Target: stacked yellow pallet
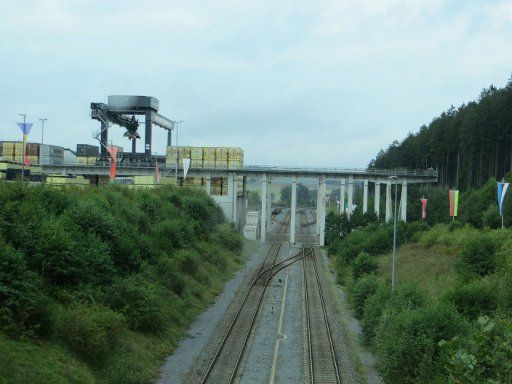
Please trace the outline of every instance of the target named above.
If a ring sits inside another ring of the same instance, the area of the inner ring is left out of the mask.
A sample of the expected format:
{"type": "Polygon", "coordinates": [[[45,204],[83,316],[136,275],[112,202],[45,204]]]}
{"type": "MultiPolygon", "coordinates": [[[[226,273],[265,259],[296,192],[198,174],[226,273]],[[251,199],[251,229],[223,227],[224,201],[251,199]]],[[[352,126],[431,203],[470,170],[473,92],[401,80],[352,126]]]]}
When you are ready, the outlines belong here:
{"type": "Polygon", "coordinates": [[[81,176],[73,177],[74,178],[69,177],[55,176],[47,176],[46,178],[46,182],[47,184],[58,185],[80,185],[82,186],[91,184],[89,180],[81,176]]]}
{"type": "MultiPolygon", "coordinates": [[[[202,168],[211,169],[237,169],[243,167],[243,150],[239,148],[223,147],[187,147],[178,147],[179,166],[182,167],[184,158],[191,159],[190,169],[202,168]]],[[[166,164],[169,166],[176,166],[176,147],[167,147],[166,154],[166,164]]]]}
{"type": "Polygon", "coordinates": [[[76,161],[77,164],[84,165],[95,165],[96,163],[97,158],[95,157],[89,157],[81,156],[77,156],[75,161],[76,161]]]}
{"type": "Polygon", "coordinates": [[[243,162],[244,154],[242,149],[238,148],[229,148],[228,155],[228,169],[237,169],[243,167],[243,162]]]}

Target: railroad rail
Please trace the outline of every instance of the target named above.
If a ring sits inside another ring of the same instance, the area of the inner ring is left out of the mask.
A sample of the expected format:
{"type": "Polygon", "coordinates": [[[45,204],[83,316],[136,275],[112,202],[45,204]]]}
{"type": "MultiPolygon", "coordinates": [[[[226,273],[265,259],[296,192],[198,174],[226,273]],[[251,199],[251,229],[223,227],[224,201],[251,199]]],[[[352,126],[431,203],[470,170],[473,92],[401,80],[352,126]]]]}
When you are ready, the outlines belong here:
{"type": "Polygon", "coordinates": [[[303,259],[303,273],[307,340],[308,371],[310,384],[341,384],[338,362],[329,320],[327,313],[323,292],[318,272],[315,254],[315,249],[311,247],[311,251],[303,259]]]}
{"type": "MultiPolygon", "coordinates": [[[[212,383],[223,383],[232,384],[235,380],[238,369],[254,326],[255,321],[260,308],[269,282],[273,275],[273,270],[277,264],[283,263],[276,263],[282,244],[276,243],[272,243],[260,267],[240,305],[225,335],[206,372],[201,381],[201,384],[212,383]]],[[[285,224],[280,227],[279,232],[287,230],[289,225],[285,224]]]]}

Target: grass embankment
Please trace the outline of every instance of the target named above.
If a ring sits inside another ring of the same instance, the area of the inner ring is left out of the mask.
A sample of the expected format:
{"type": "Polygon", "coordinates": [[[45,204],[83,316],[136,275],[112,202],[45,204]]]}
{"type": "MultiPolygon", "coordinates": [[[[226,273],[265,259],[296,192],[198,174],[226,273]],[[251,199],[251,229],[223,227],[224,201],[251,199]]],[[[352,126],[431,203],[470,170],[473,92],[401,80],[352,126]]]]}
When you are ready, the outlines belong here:
{"type": "Polygon", "coordinates": [[[151,383],[164,357],[173,350],[192,319],[213,300],[225,282],[240,265],[241,238],[224,220],[222,212],[206,194],[198,191],[164,188],[148,191],[140,191],[118,188],[55,189],[46,187],[28,187],[17,184],[0,184],[0,333],[0,383],[151,383]]]}
{"type": "Polygon", "coordinates": [[[360,319],[364,341],[369,344],[377,357],[379,370],[387,383],[507,383],[512,381],[512,230],[481,230],[456,224],[436,226],[430,229],[420,223],[399,225],[398,240],[400,246],[397,253],[397,288],[393,293],[390,286],[391,266],[392,225],[372,225],[354,230],[342,238],[336,239],[330,243],[330,255],[334,257],[339,280],[347,289],[354,315],[360,319]]]}

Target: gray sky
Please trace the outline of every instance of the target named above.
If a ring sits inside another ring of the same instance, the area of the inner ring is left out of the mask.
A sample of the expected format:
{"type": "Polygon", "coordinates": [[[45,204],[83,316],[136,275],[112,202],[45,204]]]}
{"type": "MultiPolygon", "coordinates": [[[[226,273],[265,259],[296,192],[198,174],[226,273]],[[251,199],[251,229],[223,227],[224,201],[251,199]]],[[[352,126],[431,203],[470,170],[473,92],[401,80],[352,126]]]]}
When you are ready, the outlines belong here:
{"type": "MultiPolygon", "coordinates": [[[[417,129],[447,108],[476,98],[483,87],[505,85],[512,72],[512,1],[366,0],[300,1],[118,1],[72,0],[16,1],[0,0],[0,139],[17,139],[22,137],[15,124],[19,113],[27,113],[29,121],[38,123],[31,133],[31,140],[39,140],[41,132],[37,118],[48,117],[45,142],[71,147],[78,143],[94,143],[91,135],[100,126],[88,116],[90,101],[104,101],[108,94],[131,94],[156,96],[160,101],[160,112],[165,116],[185,122],[180,130],[180,145],[239,146],[245,150],[246,164],[257,164],[362,167],[383,147],[417,129]]],[[[155,127],[153,146],[156,152],[165,153],[165,132],[155,127]]],[[[129,141],[122,137],[122,128],[111,128],[114,143],[129,148],[129,141]]]]}

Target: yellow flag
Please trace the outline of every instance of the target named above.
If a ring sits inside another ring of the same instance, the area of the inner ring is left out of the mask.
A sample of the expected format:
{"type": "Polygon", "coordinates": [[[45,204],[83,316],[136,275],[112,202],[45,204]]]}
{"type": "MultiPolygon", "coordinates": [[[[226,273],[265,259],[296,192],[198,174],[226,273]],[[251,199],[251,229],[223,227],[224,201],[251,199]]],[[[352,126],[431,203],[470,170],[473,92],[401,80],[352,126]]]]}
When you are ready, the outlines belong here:
{"type": "Polygon", "coordinates": [[[460,191],[456,190],[454,192],[454,216],[456,217],[458,214],[458,208],[459,192],[460,191]]]}

